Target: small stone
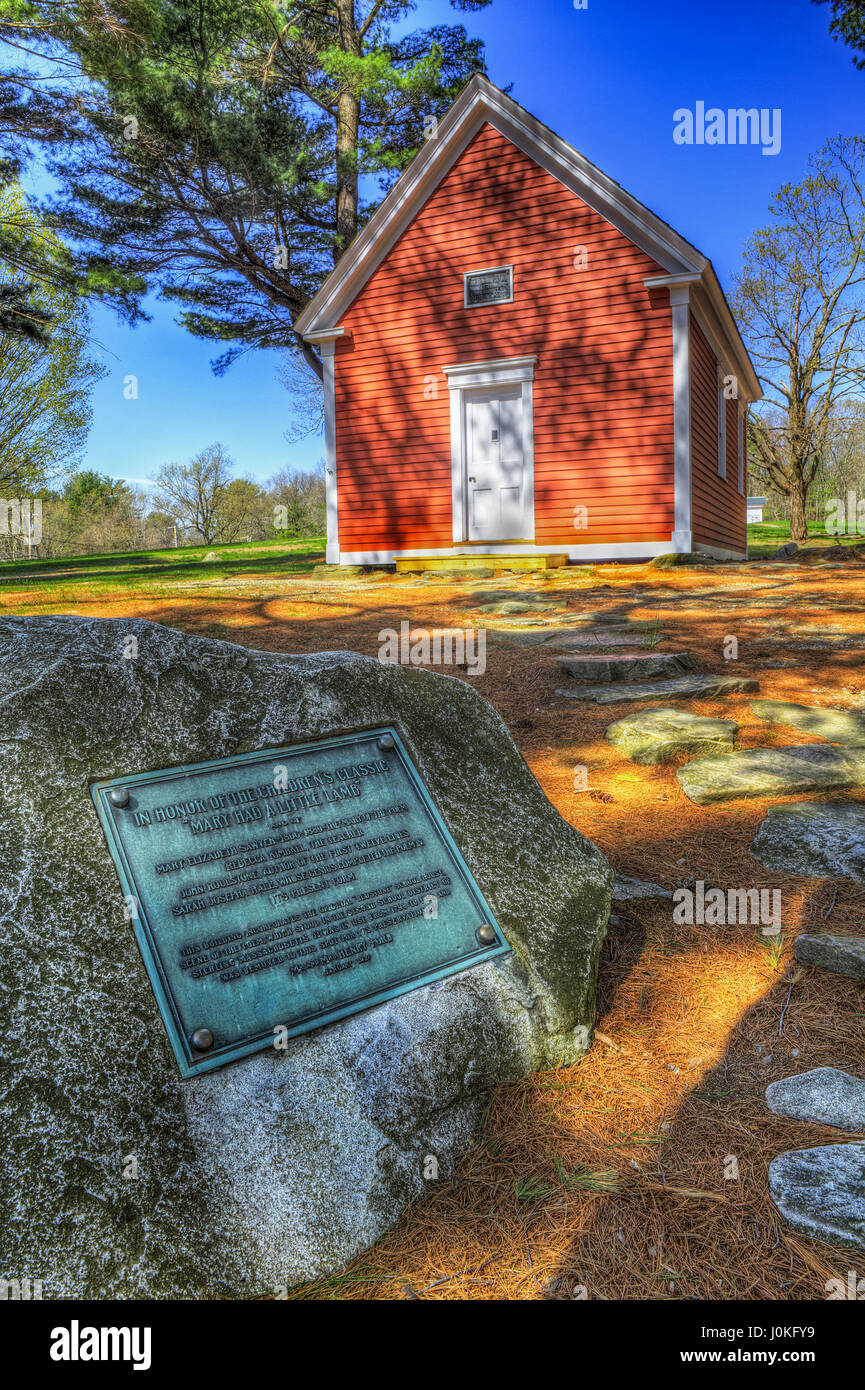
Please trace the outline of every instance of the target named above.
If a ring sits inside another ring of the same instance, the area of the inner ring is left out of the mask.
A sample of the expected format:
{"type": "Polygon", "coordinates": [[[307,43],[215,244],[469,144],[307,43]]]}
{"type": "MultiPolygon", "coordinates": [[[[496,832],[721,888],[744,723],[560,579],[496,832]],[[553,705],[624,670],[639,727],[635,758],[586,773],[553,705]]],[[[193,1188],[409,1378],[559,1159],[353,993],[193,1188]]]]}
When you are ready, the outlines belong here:
{"type": "Polygon", "coordinates": [[[648,678],[667,678],[679,676],[696,667],[696,661],[692,654],[687,652],[667,653],[644,652],[623,654],[611,656],[594,654],[577,657],[563,657],[557,659],[558,667],[575,679],[602,682],[625,681],[642,681],[648,678]]]}
{"type": "Polygon", "coordinates": [[[732,751],[738,727],[734,722],[709,718],[671,708],[645,710],[618,721],[607,728],[605,736],[608,742],[633,761],[642,765],[655,765],[665,762],[677,754],[690,752],[717,753],[732,751]]]}
{"type": "Polygon", "coordinates": [[[825,791],[865,785],[865,750],[836,748],[818,744],[799,747],[748,749],[713,757],[697,759],[678,769],[677,779],[686,795],[698,805],[739,798],[780,796],[813,791],[825,791]]]}
{"type": "Polygon", "coordinates": [[[653,898],[672,899],[671,891],[657,884],[628,876],[616,874],[613,882],[612,897],[613,901],[623,901],[653,898]]]}
{"type": "Polygon", "coordinates": [[[770,809],[751,846],[751,852],[766,868],[813,877],[844,877],[865,884],[865,806],[860,803],[823,803],[794,803],[770,809]]]}
{"type": "Polygon", "coordinates": [[[772,1197],[780,1213],[793,1228],[806,1235],[857,1250],[865,1250],[865,1143],[843,1144],[838,1144],[788,1152],[777,1157],[769,1164],[769,1185],[772,1197]]]}
{"type": "Polygon", "coordinates": [[[850,1132],[865,1131],[865,1082],[835,1068],[818,1068],[805,1073],[788,1077],[771,1083],[766,1090],[767,1105],[773,1113],[815,1123],[831,1125],[850,1132]]]}
{"type": "Polygon", "coordinates": [[[797,959],[804,964],[816,965],[827,970],[860,980],[865,980],[865,938],[823,933],[803,933],[795,941],[794,952],[797,959]]]}
{"type": "Polygon", "coordinates": [[[791,558],[797,552],[798,546],[795,542],[790,542],[780,547],[770,556],[771,560],[783,560],[791,558]]]}
{"type": "Polygon", "coordinates": [[[751,703],[751,709],[759,718],[792,726],[803,732],[816,735],[830,743],[853,746],[865,746],[865,712],[827,707],[813,707],[790,702],[762,699],[751,703]]]}
{"type": "Polygon", "coordinates": [[[672,679],[630,684],[613,684],[573,689],[557,689],[555,693],[573,699],[608,704],[638,701],[657,697],[676,698],[716,698],[758,689],[758,682],[752,678],[705,674],[695,674],[672,679]]]}

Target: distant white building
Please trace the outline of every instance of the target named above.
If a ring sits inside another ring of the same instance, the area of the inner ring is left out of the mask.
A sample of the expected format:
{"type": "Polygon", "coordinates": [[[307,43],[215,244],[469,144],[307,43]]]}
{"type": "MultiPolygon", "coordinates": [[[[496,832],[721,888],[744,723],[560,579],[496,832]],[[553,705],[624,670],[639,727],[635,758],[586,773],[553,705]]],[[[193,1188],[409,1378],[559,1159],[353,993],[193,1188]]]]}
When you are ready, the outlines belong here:
{"type": "Polygon", "coordinates": [[[763,519],[763,509],[766,504],[768,499],[765,497],[748,497],[747,502],[747,523],[761,523],[763,519]]]}

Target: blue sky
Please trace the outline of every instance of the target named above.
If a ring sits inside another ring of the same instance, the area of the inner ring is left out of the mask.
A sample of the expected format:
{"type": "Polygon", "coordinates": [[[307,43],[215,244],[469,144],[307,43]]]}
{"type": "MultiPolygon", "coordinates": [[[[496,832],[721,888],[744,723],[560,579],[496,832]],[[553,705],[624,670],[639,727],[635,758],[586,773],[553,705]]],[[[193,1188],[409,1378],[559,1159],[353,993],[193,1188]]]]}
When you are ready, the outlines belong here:
{"type": "MultiPolygon", "coordinates": [[[[752,230],[765,223],[768,200],[781,183],[802,178],[808,155],[834,133],[862,133],[865,110],[865,73],[854,69],[849,50],[828,36],[830,10],[803,0],[593,0],[582,10],[569,0],[495,0],[484,12],[462,15],[438,0],[420,0],[411,28],[442,22],[461,22],[485,40],[489,75],[498,86],[512,85],[512,96],[710,256],[726,290],[739,264],[743,243],[752,230]],[[780,153],[766,157],[757,146],[682,146],[673,142],[673,111],[700,102],[709,107],[781,108],[780,153]]],[[[186,458],[218,439],[230,450],[241,473],[263,480],[282,467],[312,467],[324,452],[316,436],[288,445],[283,436],[288,420],[287,392],[276,378],[278,355],[250,352],[219,379],[211,373],[214,346],[192,338],[173,323],[174,308],[152,304],[153,320],[131,331],[101,308],[93,313],[93,332],[110,373],[94,391],[94,416],[85,467],[137,481],[152,478],[164,461],[186,458]],[[123,383],[128,373],[138,377],[138,400],[124,400],[123,383]]]]}

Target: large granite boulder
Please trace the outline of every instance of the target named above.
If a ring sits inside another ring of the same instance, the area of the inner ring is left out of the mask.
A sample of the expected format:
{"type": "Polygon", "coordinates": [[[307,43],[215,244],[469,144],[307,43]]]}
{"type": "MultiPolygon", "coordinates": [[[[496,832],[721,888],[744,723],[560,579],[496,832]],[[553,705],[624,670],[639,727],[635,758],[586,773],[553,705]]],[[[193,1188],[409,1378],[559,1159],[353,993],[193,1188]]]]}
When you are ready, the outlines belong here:
{"type": "Polygon", "coordinates": [[[464,682],[343,652],[300,657],[253,651],[134,619],[0,618],[0,732],[3,817],[0,829],[0,1023],[4,1039],[0,1089],[0,1146],[5,1157],[0,1216],[0,1269],[5,1277],[42,1280],[44,1297],[163,1298],[260,1295],[335,1269],[379,1237],[471,1145],[493,1085],[582,1056],[591,1036],[597,961],[608,915],[612,874],[601,853],[558,815],[527,768],[497,713],[464,682]],[[121,891],[89,794],[88,783],[383,725],[395,725],[514,951],[264,1052],[187,1080],[181,1078],[125,912],[121,891]]]}
{"type": "Polygon", "coordinates": [[[763,864],[770,869],[813,877],[846,877],[865,884],[865,805],[853,802],[805,802],[773,807],[759,827],[750,851],[763,864]]]}

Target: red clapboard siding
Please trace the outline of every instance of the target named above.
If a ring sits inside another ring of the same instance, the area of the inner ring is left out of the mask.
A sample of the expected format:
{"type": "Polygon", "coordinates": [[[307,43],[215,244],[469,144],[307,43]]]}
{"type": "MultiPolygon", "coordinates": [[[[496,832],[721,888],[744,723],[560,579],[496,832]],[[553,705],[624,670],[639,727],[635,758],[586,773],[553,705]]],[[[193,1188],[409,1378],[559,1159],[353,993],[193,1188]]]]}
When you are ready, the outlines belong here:
{"type": "Polygon", "coordinates": [[[642,279],[663,269],[490,125],[484,125],[340,320],[353,336],[338,343],[335,362],[340,548],[345,551],[452,546],[449,394],[443,365],[535,354],[534,406],[536,544],[555,548],[606,541],[668,540],[673,523],[672,322],[667,294],[648,294],[642,279]],[[469,309],[463,306],[463,272],[502,264],[514,265],[514,303],[469,309]],[[574,510],[578,505],[588,509],[588,526],[574,529],[574,510]],[[586,247],[588,268],[574,269],[576,248],[586,247]]]}
{"type": "Polygon", "coordinates": [[[695,542],[744,553],[746,549],[747,527],[746,497],[738,491],[738,401],[726,400],[726,478],[718,474],[718,451],[719,445],[717,383],[718,361],[695,317],[690,315],[691,355],[692,483],[692,528],[695,542]]]}

